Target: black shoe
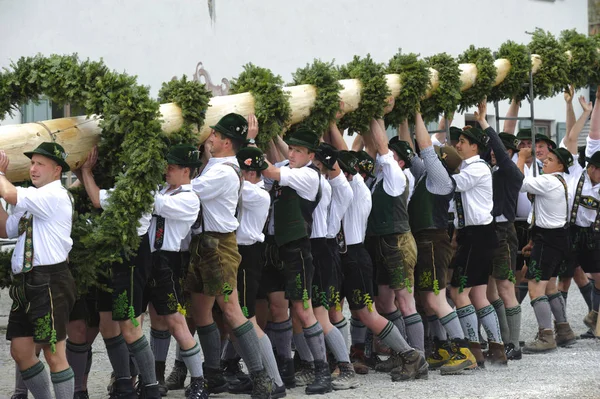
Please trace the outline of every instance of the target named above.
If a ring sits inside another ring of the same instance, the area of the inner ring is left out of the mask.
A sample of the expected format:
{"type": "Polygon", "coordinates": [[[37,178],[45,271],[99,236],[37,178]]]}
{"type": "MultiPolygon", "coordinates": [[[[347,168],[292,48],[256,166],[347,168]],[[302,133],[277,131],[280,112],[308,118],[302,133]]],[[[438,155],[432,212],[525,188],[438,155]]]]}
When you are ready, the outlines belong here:
{"type": "Polygon", "coordinates": [[[295,368],[294,359],[290,358],[288,359],[281,357],[277,357],[277,362],[280,376],[287,389],[291,389],[296,387],[295,372],[295,368]]]}
{"type": "Polygon", "coordinates": [[[162,396],[166,396],[167,395],[168,389],[165,382],[165,376],[164,378],[166,366],[164,361],[155,361],[155,371],[158,383],[160,395],[162,396]]]}
{"type": "Polygon", "coordinates": [[[236,380],[233,382],[228,384],[228,392],[232,394],[251,394],[253,389],[253,384],[251,378],[247,378],[240,380],[236,380]]]}
{"type": "Polygon", "coordinates": [[[209,393],[206,387],[206,380],[202,377],[195,377],[197,378],[192,378],[191,382],[187,389],[186,395],[186,399],[208,399],[209,393]]]}
{"type": "Polygon", "coordinates": [[[165,381],[166,386],[168,390],[180,390],[184,388],[185,384],[185,380],[187,376],[187,367],[183,361],[175,360],[174,366],[171,372],[165,381]]]}
{"type": "Polygon", "coordinates": [[[267,373],[265,369],[259,370],[261,371],[251,373],[253,387],[251,395],[251,399],[268,399],[271,397],[271,393],[273,389],[273,384],[272,380],[267,373]]]}
{"type": "Polygon", "coordinates": [[[286,389],[285,385],[279,386],[277,386],[274,382],[273,385],[273,389],[271,393],[271,399],[276,399],[286,397],[286,389]]]}
{"type": "Polygon", "coordinates": [[[508,360],[521,360],[522,358],[522,353],[521,348],[515,348],[514,344],[510,343],[509,343],[505,345],[505,350],[506,356],[508,360]]]}
{"type": "Polygon", "coordinates": [[[130,378],[125,377],[115,380],[113,384],[113,388],[109,396],[109,399],[137,399],[138,396],[130,378]]]}
{"type": "Polygon", "coordinates": [[[329,371],[329,367],[327,363],[323,361],[314,361],[315,369],[315,375],[314,382],[310,384],[306,387],[305,392],[307,395],[316,394],[324,394],[332,391],[332,380],[331,375],[329,371]]]}
{"type": "Polygon", "coordinates": [[[11,399],[28,399],[28,395],[26,394],[25,394],[16,393],[11,396],[11,399]]]}
{"type": "MultiPolygon", "coordinates": [[[[227,382],[224,376],[224,373],[222,369],[216,369],[207,367],[203,364],[203,370],[204,378],[206,381],[206,388],[210,394],[216,394],[218,393],[227,392],[228,386],[227,382]]],[[[186,396],[188,391],[186,388],[186,396]]]]}
{"type": "Polygon", "coordinates": [[[587,329],[589,330],[585,333],[580,335],[580,339],[592,339],[596,338],[594,332],[593,333],[592,329],[587,329]]]}
{"type": "Polygon", "coordinates": [[[141,386],[141,384],[138,384],[139,388],[139,399],[161,399],[161,396],[158,384],[156,384],[141,386]]]}
{"type": "Polygon", "coordinates": [[[243,371],[241,363],[240,364],[241,358],[239,357],[223,361],[221,367],[224,371],[224,377],[228,384],[234,383],[242,379],[248,379],[249,377],[243,371]]]}
{"type": "Polygon", "coordinates": [[[82,391],[78,391],[74,393],[73,399],[89,399],[88,391],[86,390],[82,391]]]}
{"type": "Polygon", "coordinates": [[[110,378],[109,383],[107,386],[107,391],[109,394],[112,393],[113,389],[114,389],[115,375],[114,370],[111,374],[110,378]]]}

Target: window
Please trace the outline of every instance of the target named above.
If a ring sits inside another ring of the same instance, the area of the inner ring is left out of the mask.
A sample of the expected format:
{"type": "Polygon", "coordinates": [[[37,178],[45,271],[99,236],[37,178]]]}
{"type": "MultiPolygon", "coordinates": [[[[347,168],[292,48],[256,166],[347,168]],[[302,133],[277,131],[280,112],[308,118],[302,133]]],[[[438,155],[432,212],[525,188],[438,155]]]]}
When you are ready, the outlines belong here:
{"type": "MultiPolygon", "coordinates": [[[[535,134],[542,134],[547,136],[553,138],[552,132],[551,131],[552,121],[548,120],[535,120],[535,134]]],[[[531,128],[531,124],[530,120],[524,120],[519,122],[519,126],[518,124],[519,129],[531,128]]]]}

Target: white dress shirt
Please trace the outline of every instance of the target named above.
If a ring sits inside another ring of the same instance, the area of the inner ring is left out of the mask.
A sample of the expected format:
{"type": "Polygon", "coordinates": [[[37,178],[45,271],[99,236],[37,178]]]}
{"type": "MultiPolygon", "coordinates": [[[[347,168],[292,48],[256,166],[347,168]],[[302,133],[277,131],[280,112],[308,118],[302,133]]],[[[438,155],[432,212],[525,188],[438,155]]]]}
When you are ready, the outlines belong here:
{"type": "Polygon", "coordinates": [[[328,181],[331,186],[332,192],[332,198],[327,223],[327,238],[335,238],[339,232],[341,227],[341,221],[349,206],[353,198],[353,191],[343,173],[341,173],[336,177],[328,181]]]}
{"type": "Polygon", "coordinates": [[[366,234],[368,219],[372,206],[372,198],[371,193],[360,174],[355,174],[349,184],[353,193],[353,198],[343,218],[343,226],[346,245],[351,245],[363,243],[366,234]]]}
{"type": "MultiPolygon", "coordinates": [[[[180,189],[168,191],[168,187],[164,187],[155,195],[154,210],[153,215],[161,216],[165,219],[164,227],[163,244],[161,250],[173,252],[179,252],[181,249],[181,244],[188,234],[198,215],[199,209],[199,199],[192,189],[191,184],[185,184],[180,187],[180,189]]],[[[149,236],[151,253],[157,251],[154,247],[156,235],[157,218],[153,216],[151,222],[148,232],[149,236]]]]}
{"type": "MultiPolygon", "coordinates": [[[[138,221],[137,232],[138,236],[142,236],[147,233],[150,223],[152,216],[150,213],[144,213],[138,221]]],[[[103,189],[99,191],[99,199],[100,205],[102,209],[107,209],[109,202],[108,200],[111,194],[115,190],[114,189],[106,190],[103,189]]]]}
{"type": "Polygon", "coordinates": [[[409,189],[408,202],[410,202],[414,189],[415,183],[415,179],[410,169],[407,168],[403,170],[403,172],[407,179],[409,189]]]}
{"type": "Polygon", "coordinates": [[[33,230],[32,234],[33,248],[33,266],[52,265],[66,261],[73,244],[71,233],[73,213],[72,202],[67,191],[61,184],[60,180],[56,180],[39,188],[31,187],[25,188],[17,187],[17,202],[12,215],[8,216],[6,223],[6,230],[8,238],[17,238],[17,242],[12,256],[11,263],[13,273],[17,274],[22,272],[24,257],[24,248],[26,233],[18,234],[18,222],[25,213],[33,218],[33,230]]]}
{"type": "MultiPolygon", "coordinates": [[[[527,218],[531,211],[531,203],[527,197],[527,192],[520,192],[517,200],[516,217],[521,218],[527,218]]],[[[532,162],[531,166],[524,164],[524,177],[533,177],[533,172],[536,168],[536,176],[540,174],[541,166],[537,160],[534,162],[532,162]]],[[[512,159],[515,164],[517,163],[518,159],[518,153],[515,153],[512,159]]]]}
{"type": "Polygon", "coordinates": [[[327,224],[328,215],[332,202],[332,189],[330,184],[324,176],[321,176],[320,182],[322,195],[313,213],[313,221],[311,234],[310,238],[326,238],[328,229],[327,224]]]}
{"type": "Polygon", "coordinates": [[[268,215],[270,203],[270,195],[264,188],[264,183],[262,180],[254,184],[245,180],[242,189],[242,210],[238,228],[236,234],[237,243],[240,245],[250,245],[264,241],[264,236],[263,231],[268,215]]]}
{"type": "MultiPolygon", "coordinates": [[[[581,194],[581,199],[576,218],[575,225],[582,227],[588,227],[593,225],[596,219],[598,210],[585,204],[588,203],[600,202],[600,184],[593,185],[588,175],[586,174],[581,194]]],[[[569,174],[564,176],[568,183],[569,187],[569,211],[572,210],[579,181],[584,170],[578,162],[574,154],[574,163],[569,169],[569,174]]],[[[588,135],[586,149],[586,157],[591,157],[596,151],[600,150],[600,140],[592,140],[588,135]]],[[[571,217],[569,212],[569,219],[571,217]]]]}
{"type": "MultiPolygon", "coordinates": [[[[193,179],[191,183],[193,189],[200,199],[204,223],[204,230],[210,232],[227,233],[235,231],[239,225],[238,221],[235,215],[238,203],[240,191],[240,179],[233,167],[224,163],[239,165],[236,156],[226,157],[210,158],[201,175],[193,179]]],[[[193,234],[199,234],[203,231],[201,226],[193,231],[193,234]]]]}
{"type": "Polygon", "coordinates": [[[377,184],[383,178],[383,186],[385,193],[393,197],[396,197],[404,193],[408,179],[398,164],[398,163],[394,158],[393,153],[390,149],[387,154],[383,155],[378,154],[376,158],[376,182],[371,189],[374,191],[377,184]]]}
{"type": "MultiPolygon", "coordinates": [[[[465,226],[472,226],[487,225],[493,221],[492,213],[493,203],[492,176],[490,168],[485,162],[480,159],[478,154],[463,161],[460,169],[460,173],[452,176],[456,184],[455,191],[461,193],[464,213],[464,218],[465,226]]],[[[458,212],[455,212],[454,224],[458,229],[458,212]]]]}
{"type": "MultiPolygon", "coordinates": [[[[568,202],[565,202],[565,190],[563,184],[555,175],[565,176],[561,173],[555,173],[553,174],[546,174],[535,177],[525,177],[521,190],[523,192],[535,194],[535,199],[534,203],[535,209],[535,226],[547,229],[551,229],[562,228],[567,222],[567,218],[568,214],[567,210],[568,202]]],[[[533,208],[528,218],[528,222],[531,223],[533,208]]]]}

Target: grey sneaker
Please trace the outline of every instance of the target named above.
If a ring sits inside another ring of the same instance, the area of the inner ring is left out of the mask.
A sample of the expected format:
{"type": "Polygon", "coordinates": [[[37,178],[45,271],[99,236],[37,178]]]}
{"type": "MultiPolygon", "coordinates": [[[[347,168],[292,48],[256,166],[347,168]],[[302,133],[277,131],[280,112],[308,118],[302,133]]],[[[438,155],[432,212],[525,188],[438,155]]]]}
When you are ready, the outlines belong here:
{"type": "Polygon", "coordinates": [[[340,371],[339,376],[332,380],[332,386],[334,390],[343,390],[352,389],[358,387],[360,383],[357,378],[353,365],[350,363],[342,362],[344,363],[337,363],[340,371]]]}

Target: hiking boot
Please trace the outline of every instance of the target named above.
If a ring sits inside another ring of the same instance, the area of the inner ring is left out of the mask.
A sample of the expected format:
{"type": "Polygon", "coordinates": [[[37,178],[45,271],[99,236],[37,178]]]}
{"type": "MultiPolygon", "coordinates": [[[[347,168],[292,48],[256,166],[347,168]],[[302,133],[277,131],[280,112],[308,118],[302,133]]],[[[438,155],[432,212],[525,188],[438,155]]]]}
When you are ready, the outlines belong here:
{"type": "Polygon", "coordinates": [[[334,390],[343,390],[352,389],[358,387],[360,383],[357,378],[354,368],[352,364],[347,362],[340,362],[338,365],[340,372],[338,377],[332,379],[332,386],[334,390]]]}
{"type": "Polygon", "coordinates": [[[332,391],[332,380],[331,375],[329,371],[329,367],[327,363],[323,361],[315,361],[314,363],[315,367],[314,372],[315,377],[313,382],[306,386],[305,392],[307,395],[316,394],[324,394],[332,391]]]}
{"type": "Polygon", "coordinates": [[[203,371],[204,377],[206,381],[206,388],[210,394],[215,394],[219,393],[226,392],[228,387],[227,382],[224,376],[223,370],[219,368],[215,369],[215,368],[206,367],[203,363],[203,371]]]}
{"type": "Polygon", "coordinates": [[[228,392],[232,394],[251,394],[253,389],[253,384],[251,378],[245,378],[247,379],[240,380],[236,379],[228,384],[228,392]]]}
{"type": "Polygon", "coordinates": [[[286,397],[286,389],[285,385],[279,386],[277,386],[274,382],[273,385],[273,389],[271,393],[271,399],[276,399],[286,397]]]}
{"type": "Polygon", "coordinates": [[[534,341],[526,343],[522,350],[523,353],[527,354],[542,353],[551,351],[556,350],[557,346],[554,336],[554,332],[550,329],[540,329],[534,341]]]}
{"type": "Polygon", "coordinates": [[[428,372],[429,366],[423,354],[414,349],[401,355],[403,362],[402,366],[391,371],[392,382],[400,381],[404,381],[416,379],[428,379],[428,372]]]}
{"type": "Polygon", "coordinates": [[[477,366],[481,368],[485,368],[485,357],[482,350],[481,344],[478,342],[469,342],[469,347],[471,352],[474,356],[475,357],[477,366]]]}
{"type": "Polygon", "coordinates": [[[394,368],[402,367],[403,359],[398,353],[393,353],[387,360],[383,361],[375,366],[375,370],[379,372],[391,372],[394,368]]]}
{"type": "Polygon", "coordinates": [[[354,367],[355,373],[365,375],[369,373],[369,368],[366,361],[364,350],[364,345],[352,345],[350,349],[350,359],[354,367]]]}
{"type": "Polygon", "coordinates": [[[12,395],[10,399],[28,399],[28,394],[16,393],[12,395]]]}
{"type": "Polygon", "coordinates": [[[161,396],[158,384],[146,385],[138,384],[139,388],[139,399],[161,399],[161,396]]]}
{"type": "Polygon", "coordinates": [[[588,329],[587,331],[579,336],[580,339],[595,339],[596,337],[593,329],[588,329]]]}
{"type": "Polygon", "coordinates": [[[226,360],[221,362],[221,369],[224,370],[223,373],[224,377],[228,384],[234,383],[238,381],[245,380],[249,379],[249,376],[243,372],[240,356],[235,358],[226,360]]]}
{"type": "Polygon", "coordinates": [[[450,349],[447,341],[440,341],[435,337],[433,343],[432,351],[431,355],[427,358],[427,362],[431,370],[437,369],[444,365],[450,358],[450,349]]]}
{"type": "Polygon", "coordinates": [[[306,386],[312,383],[315,377],[314,366],[311,362],[307,362],[300,360],[300,365],[295,374],[295,386],[306,386]]]}
{"type": "Polygon", "coordinates": [[[505,351],[507,359],[508,360],[521,360],[522,358],[522,352],[520,347],[516,348],[513,343],[509,343],[505,345],[505,351]]]}
{"type": "Polygon", "coordinates": [[[89,395],[87,390],[82,390],[84,391],[78,391],[74,393],[73,399],[89,399],[89,395]]]}
{"type": "Polygon", "coordinates": [[[121,378],[114,381],[112,391],[109,395],[109,399],[137,399],[138,396],[130,378],[126,377],[125,378],[121,378]]]}
{"type": "Polygon", "coordinates": [[[295,388],[296,384],[295,375],[294,359],[290,358],[286,358],[279,356],[276,359],[280,376],[285,386],[285,388],[290,389],[295,388]]]}
{"type": "Polygon", "coordinates": [[[568,347],[576,342],[576,338],[575,334],[572,330],[568,322],[558,323],[555,322],[555,337],[556,345],[562,347],[568,347]]]}
{"type": "Polygon", "coordinates": [[[109,382],[107,386],[107,392],[110,394],[113,390],[114,389],[115,375],[114,370],[111,374],[109,382]]]}
{"type": "Polygon", "coordinates": [[[594,331],[596,327],[598,318],[598,311],[594,311],[592,310],[584,317],[583,321],[586,326],[592,331],[594,331]]]}
{"type": "Polygon", "coordinates": [[[374,347],[373,353],[384,356],[391,356],[392,352],[392,349],[385,344],[379,337],[375,336],[373,341],[374,341],[373,347],[374,347]]]}
{"type": "Polygon", "coordinates": [[[159,391],[161,395],[162,396],[166,396],[168,391],[168,389],[166,386],[165,381],[165,377],[164,377],[166,366],[165,361],[155,361],[155,371],[159,387],[159,391]]]}
{"type": "Polygon", "coordinates": [[[450,358],[440,369],[441,375],[457,374],[466,369],[477,367],[477,360],[469,348],[469,342],[465,339],[455,339],[450,342],[450,358]]]}
{"type": "Polygon", "coordinates": [[[186,393],[186,399],[208,399],[209,393],[206,387],[206,380],[202,377],[193,377],[191,381],[186,393]]]}
{"type": "Polygon", "coordinates": [[[267,373],[265,369],[255,372],[251,372],[251,377],[253,385],[251,396],[252,399],[269,399],[273,388],[273,384],[272,380],[267,373]]]}
{"type": "Polygon", "coordinates": [[[492,366],[506,366],[508,362],[505,350],[504,344],[495,342],[489,341],[489,349],[487,353],[487,358],[492,366]]]}
{"type": "Polygon", "coordinates": [[[171,372],[165,381],[166,386],[168,390],[180,390],[184,388],[187,375],[187,367],[183,361],[175,360],[174,366],[171,372]]]}

